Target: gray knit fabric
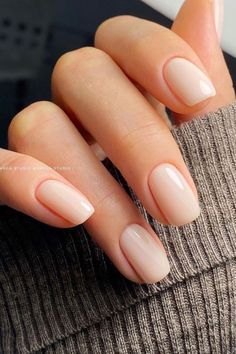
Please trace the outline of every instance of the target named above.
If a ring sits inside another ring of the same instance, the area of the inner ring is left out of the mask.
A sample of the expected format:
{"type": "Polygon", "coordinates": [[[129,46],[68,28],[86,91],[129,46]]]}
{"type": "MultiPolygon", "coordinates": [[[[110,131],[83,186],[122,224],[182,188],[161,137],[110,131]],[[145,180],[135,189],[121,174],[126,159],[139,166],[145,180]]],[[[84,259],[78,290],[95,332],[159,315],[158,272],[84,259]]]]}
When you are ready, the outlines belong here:
{"type": "Polygon", "coordinates": [[[174,129],[173,134],[178,143],[198,189],[202,212],[200,217],[193,223],[179,228],[161,225],[150,217],[117,171],[110,162],[106,161],[107,166],[132,197],[139,208],[160,237],[167,251],[171,266],[171,273],[160,283],[152,285],[136,285],[123,278],[93,241],[82,227],[69,230],[60,230],[44,225],[6,207],[1,207],[0,226],[0,353],[22,353],[73,354],[110,353],[217,354],[236,354],[236,173],[236,103],[227,107],[174,129]]]}

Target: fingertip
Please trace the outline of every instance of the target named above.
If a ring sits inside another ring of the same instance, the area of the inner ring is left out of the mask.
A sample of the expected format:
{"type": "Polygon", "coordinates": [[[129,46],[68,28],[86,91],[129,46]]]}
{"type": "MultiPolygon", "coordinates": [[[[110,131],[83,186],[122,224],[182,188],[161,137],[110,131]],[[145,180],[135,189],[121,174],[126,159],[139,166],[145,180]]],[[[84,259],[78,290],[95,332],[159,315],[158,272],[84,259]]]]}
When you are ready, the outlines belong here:
{"type": "Polygon", "coordinates": [[[51,210],[76,226],[82,224],[92,216],[95,210],[93,206],[83,194],[74,188],[58,180],[54,179],[50,179],[42,182],[38,187],[36,191],[36,197],[38,201],[51,210]]]}
{"type": "Polygon", "coordinates": [[[149,284],[155,283],[160,281],[167,276],[170,271],[170,266],[166,254],[153,237],[150,232],[147,231],[147,229],[138,224],[131,224],[125,228],[121,235],[120,240],[120,246],[125,255],[132,266],[138,274],[138,282],[149,284]]]}
{"type": "Polygon", "coordinates": [[[164,75],[166,82],[173,94],[177,96],[187,107],[195,107],[199,104],[203,103],[210,98],[216,96],[216,90],[212,82],[202,70],[196,65],[186,58],[176,57],[169,60],[166,64],[163,70],[164,75]]]}
{"type": "Polygon", "coordinates": [[[176,111],[178,114],[177,119],[180,121],[189,121],[196,115],[203,115],[231,103],[234,99],[235,95],[232,82],[220,45],[219,38],[223,28],[224,8],[223,0],[186,0],[180,10],[174,23],[171,29],[187,43],[188,43],[197,55],[204,67],[216,90],[216,94],[207,100],[202,104],[198,105],[192,110],[184,112],[176,111]]]}

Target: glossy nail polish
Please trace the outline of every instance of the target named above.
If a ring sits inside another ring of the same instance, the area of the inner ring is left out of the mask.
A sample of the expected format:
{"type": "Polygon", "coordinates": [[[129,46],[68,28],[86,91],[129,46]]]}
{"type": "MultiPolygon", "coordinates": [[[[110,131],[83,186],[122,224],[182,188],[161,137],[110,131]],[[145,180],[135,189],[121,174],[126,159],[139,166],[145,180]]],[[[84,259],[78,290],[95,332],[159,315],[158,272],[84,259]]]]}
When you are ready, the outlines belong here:
{"type": "Polygon", "coordinates": [[[183,58],[172,58],[166,65],[164,69],[164,76],[166,81],[168,85],[172,91],[182,102],[188,106],[193,106],[207,99],[216,95],[216,91],[211,81],[196,65],[189,61],[183,58]]]}
{"type": "Polygon", "coordinates": [[[198,201],[192,190],[183,176],[173,165],[169,164],[163,164],[155,168],[151,174],[149,178],[149,186],[152,194],[158,206],[170,224],[175,226],[179,226],[190,223],[198,217],[200,213],[200,209],[198,201]]]}
{"type": "Polygon", "coordinates": [[[77,190],[57,180],[46,180],[40,184],[36,191],[36,198],[44,205],[63,218],[75,225],[78,225],[86,221],[94,212],[94,208],[85,196],[77,190]]]}
{"type": "Polygon", "coordinates": [[[106,155],[104,151],[100,145],[96,142],[94,142],[94,143],[90,145],[90,147],[91,149],[100,161],[104,161],[106,159],[106,155]]]}
{"type": "Polygon", "coordinates": [[[120,246],[124,254],[139,276],[145,283],[149,284],[157,282],[161,280],[169,273],[170,269],[169,263],[166,255],[162,249],[160,248],[158,244],[148,232],[148,231],[139,225],[134,224],[127,227],[123,232],[120,238],[120,246]]]}

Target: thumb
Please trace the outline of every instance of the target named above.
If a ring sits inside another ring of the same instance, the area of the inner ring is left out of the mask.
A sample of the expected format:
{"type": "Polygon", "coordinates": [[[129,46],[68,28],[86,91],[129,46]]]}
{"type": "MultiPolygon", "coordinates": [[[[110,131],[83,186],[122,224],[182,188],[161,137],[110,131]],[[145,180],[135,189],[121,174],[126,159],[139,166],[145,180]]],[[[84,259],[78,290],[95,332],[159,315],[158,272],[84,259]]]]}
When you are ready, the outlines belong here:
{"type": "MultiPolygon", "coordinates": [[[[196,114],[204,114],[210,111],[214,111],[223,106],[230,104],[235,99],[235,95],[231,78],[220,46],[220,39],[223,27],[224,9],[224,0],[186,0],[183,5],[173,25],[172,30],[188,43],[196,53],[205,67],[216,89],[217,93],[215,97],[210,101],[208,105],[196,114]]],[[[189,120],[193,117],[178,115],[177,119],[182,120],[189,120]]]]}

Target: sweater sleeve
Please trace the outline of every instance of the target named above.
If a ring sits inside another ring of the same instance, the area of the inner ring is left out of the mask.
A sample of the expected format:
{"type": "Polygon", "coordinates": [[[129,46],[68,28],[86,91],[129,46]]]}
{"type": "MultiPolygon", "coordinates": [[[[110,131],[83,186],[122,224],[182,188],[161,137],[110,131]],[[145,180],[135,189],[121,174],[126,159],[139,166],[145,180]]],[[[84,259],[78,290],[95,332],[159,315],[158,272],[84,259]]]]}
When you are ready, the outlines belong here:
{"type": "Polygon", "coordinates": [[[174,128],[172,133],[179,145],[187,165],[197,186],[202,213],[200,217],[191,224],[181,227],[164,226],[149,216],[115,167],[107,160],[106,165],[117,180],[123,185],[147,220],[153,227],[165,246],[171,266],[171,272],[162,282],[151,285],[138,285],[130,282],[122,277],[82,227],[66,230],[59,230],[42,224],[6,207],[1,207],[0,228],[0,352],[7,353],[99,353],[197,353],[233,353],[236,347],[236,195],[236,102],[229,106],[174,128]]]}

